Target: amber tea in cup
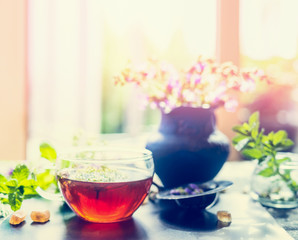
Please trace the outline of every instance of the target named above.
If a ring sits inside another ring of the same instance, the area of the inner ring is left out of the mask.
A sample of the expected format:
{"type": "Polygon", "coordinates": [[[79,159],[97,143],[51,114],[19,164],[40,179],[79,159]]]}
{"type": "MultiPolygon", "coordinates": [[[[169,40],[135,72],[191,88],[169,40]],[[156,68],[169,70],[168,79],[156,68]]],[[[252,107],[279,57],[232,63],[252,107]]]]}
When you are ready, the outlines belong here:
{"type": "Polygon", "coordinates": [[[130,218],[132,215],[142,203],[147,195],[151,186],[154,169],[152,155],[150,151],[146,150],[138,151],[116,150],[106,150],[94,151],[88,150],[64,155],[59,158],[59,169],[57,173],[58,183],[61,192],[66,202],[75,213],[83,219],[91,222],[106,223],[122,221],[130,218]]]}

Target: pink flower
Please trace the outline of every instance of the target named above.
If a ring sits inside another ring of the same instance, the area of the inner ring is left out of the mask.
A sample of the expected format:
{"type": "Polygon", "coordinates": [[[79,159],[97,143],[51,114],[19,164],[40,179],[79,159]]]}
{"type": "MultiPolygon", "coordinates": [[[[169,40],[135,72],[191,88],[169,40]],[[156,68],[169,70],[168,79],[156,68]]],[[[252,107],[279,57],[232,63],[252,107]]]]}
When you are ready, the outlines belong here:
{"type": "Polygon", "coordinates": [[[231,112],[235,111],[238,106],[238,101],[235,99],[231,99],[227,100],[224,104],[225,109],[229,112],[231,112]]]}
{"type": "Polygon", "coordinates": [[[150,59],[140,68],[133,68],[130,63],[119,75],[115,77],[115,84],[122,86],[126,84],[133,84],[142,89],[150,106],[153,105],[165,111],[169,111],[176,107],[182,106],[201,107],[205,107],[213,108],[223,106],[229,111],[234,110],[238,105],[237,99],[232,97],[232,93],[235,89],[241,92],[251,92],[255,90],[258,82],[261,81],[270,82],[269,77],[265,75],[263,71],[258,69],[250,70],[243,70],[239,69],[230,62],[218,64],[212,59],[199,56],[197,61],[189,67],[187,71],[177,71],[174,66],[168,63],[150,59]]]}

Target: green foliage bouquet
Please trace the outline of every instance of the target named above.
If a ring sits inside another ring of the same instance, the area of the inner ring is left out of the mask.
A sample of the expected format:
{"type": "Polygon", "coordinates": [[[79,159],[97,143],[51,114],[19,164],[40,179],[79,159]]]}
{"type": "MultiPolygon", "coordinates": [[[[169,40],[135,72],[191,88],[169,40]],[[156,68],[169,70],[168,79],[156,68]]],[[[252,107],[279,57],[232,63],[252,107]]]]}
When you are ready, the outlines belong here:
{"type": "Polygon", "coordinates": [[[252,180],[252,190],[261,202],[265,205],[276,207],[294,207],[298,206],[298,186],[296,176],[298,169],[298,161],[294,159],[298,157],[294,154],[288,153],[281,153],[281,151],[285,151],[293,145],[293,141],[289,139],[287,133],[282,130],[275,132],[270,132],[268,135],[264,134],[264,129],[260,129],[259,117],[259,113],[255,112],[250,117],[248,121],[239,126],[235,126],[233,129],[237,134],[233,139],[233,144],[237,150],[241,152],[247,159],[256,159],[258,164],[252,180]]]}

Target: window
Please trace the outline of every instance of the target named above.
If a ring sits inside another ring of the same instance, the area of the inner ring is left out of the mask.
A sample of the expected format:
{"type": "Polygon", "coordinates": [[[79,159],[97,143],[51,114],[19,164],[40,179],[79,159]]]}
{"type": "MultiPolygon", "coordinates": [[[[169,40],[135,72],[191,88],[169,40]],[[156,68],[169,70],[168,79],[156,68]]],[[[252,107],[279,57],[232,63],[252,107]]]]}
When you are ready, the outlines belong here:
{"type": "Polygon", "coordinates": [[[298,6],[298,2],[294,0],[278,0],[270,1],[266,0],[260,1],[255,0],[251,1],[246,1],[242,0],[240,6],[240,43],[241,65],[246,67],[249,66],[257,66],[261,67],[270,75],[274,78],[274,84],[258,89],[256,96],[250,99],[244,98],[245,107],[251,112],[257,110],[261,112],[261,121],[264,128],[268,131],[272,130],[285,129],[293,140],[297,138],[296,134],[298,114],[297,115],[298,98],[297,100],[298,84],[298,17],[297,12],[298,6]]]}
{"type": "Polygon", "coordinates": [[[136,62],[145,60],[152,55],[172,62],[178,66],[183,67],[196,59],[199,54],[210,56],[215,56],[216,34],[216,1],[188,0],[186,5],[184,0],[142,1],[137,0],[87,1],[51,1],[29,0],[29,55],[30,111],[29,132],[31,137],[68,135],[78,128],[88,131],[107,133],[126,132],[133,134],[150,128],[150,124],[157,124],[158,114],[149,110],[145,112],[140,110],[141,106],[136,99],[138,94],[131,90],[114,87],[113,76],[126,64],[129,59],[136,62]],[[147,114],[145,119],[142,114],[147,114]]]}
{"type": "MultiPolygon", "coordinates": [[[[23,79],[28,78],[28,86],[22,85],[22,91],[20,102],[26,98],[26,91],[28,87],[28,110],[28,120],[25,112],[20,115],[23,139],[49,138],[73,135],[74,131],[80,129],[96,133],[115,133],[126,132],[130,134],[151,130],[158,124],[159,112],[150,109],[140,110],[143,105],[136,101],[137,94],[133,89],[114,87],[113,75],[123,68],[129,59],[135,62],[145,61],[147,57],[154,56],[171,62],[181,68],[195,60],[199,54],[214,56],[220,52],[229,53],[233,50],[234,57],[240,55],[240,66],[259,66],[275,76],[280,86],[290,89],[291,102],[296,109],[297,102],[297,49],[298,45],[297,28],[297,2],[293,0],[265,0],[237,1],[213,0],[209,1],[201,0],[165,0],[161,1],[155,0],[113,0],[109,1],[99,0],[82,1],[78,0],[53,1],[39,0],[28,0],[25,5],[10,8],[11,12],[21,12],[18,22],[22,24],[14,28],[18,33],[14,36],[7,34],[13,39],[19,38],[18,47],[25,45],[20,52],[22,56],[16,56],[17,60],[11,62],[12,69],[16,69],[16,73],[22,75],[23,79]],[[14,64],[20,59],[24,68],[16,68],[14,64]],[[219,29],[225,21],[226,29],[219,29]],[[238,37],[240,37],[240,49],[238,49],[238,37]],[[228,38],[233,35],[235,43],[228,38]],[[236,30],[239,24],[240,36],[236,30]],[[24,127],[27,121],[28,131],[24,127]],[[235,14],[233,20],[230,13],[235,14]],[[29,66],[26,73],[24,67],[29,66]],[[226,15],[218,14],[225,11],[226,15]],[[228,34],[228,29],[234,29],[228,34]]],[[[294,111],[287,110],[276,113],[276,118],[281,124],[289,121],[293,125],[297,118],[294,111]]],[[[227,118],[223,111],[219,111],[218,125],[222,128],[230,129],[234,115],[227,118]]],[[[18,130],[10,144],[5,136],[1,141],[10,145],[20,138],[18,130]]],[[[16,119],[9,110],[1,107],[10,122],[12,118],[16,119]]],[[[259,96],[243,100],[245,107],[249,107],[253,100],[259,96]]],[[[272,92],[272,89],[262,88],[259,93],[272,92]]],[[[220,60],[229,60],[224,56],[220,55],[220,60]]],[[[17,14],[8,14],[8,18],[17,14]]],[[[240,118],[245,115],[240,111],[240,118]]],[[[7,135],[13,136],[11,130],[7,135]]]]}

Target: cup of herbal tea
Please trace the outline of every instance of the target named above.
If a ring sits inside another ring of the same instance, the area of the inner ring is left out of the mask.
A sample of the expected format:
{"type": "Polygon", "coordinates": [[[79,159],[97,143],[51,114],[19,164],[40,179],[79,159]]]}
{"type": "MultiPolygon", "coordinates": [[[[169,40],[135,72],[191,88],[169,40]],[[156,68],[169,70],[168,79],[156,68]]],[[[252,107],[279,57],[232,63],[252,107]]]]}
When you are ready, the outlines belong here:
{"type": "Polygon", "coordinates": [[[154,170],[154,166],[151,152],[145,149],[139,151],[120,149],[104,149],[102,150],[81,150],[62,154],[58,156],[57,167],[57,177],[59,189],[68,205],[78,216],[87,221],[99,223],[107,223],[123,221],[129,219],[142,203],[149,192],[152,182],[154,170]]]}

